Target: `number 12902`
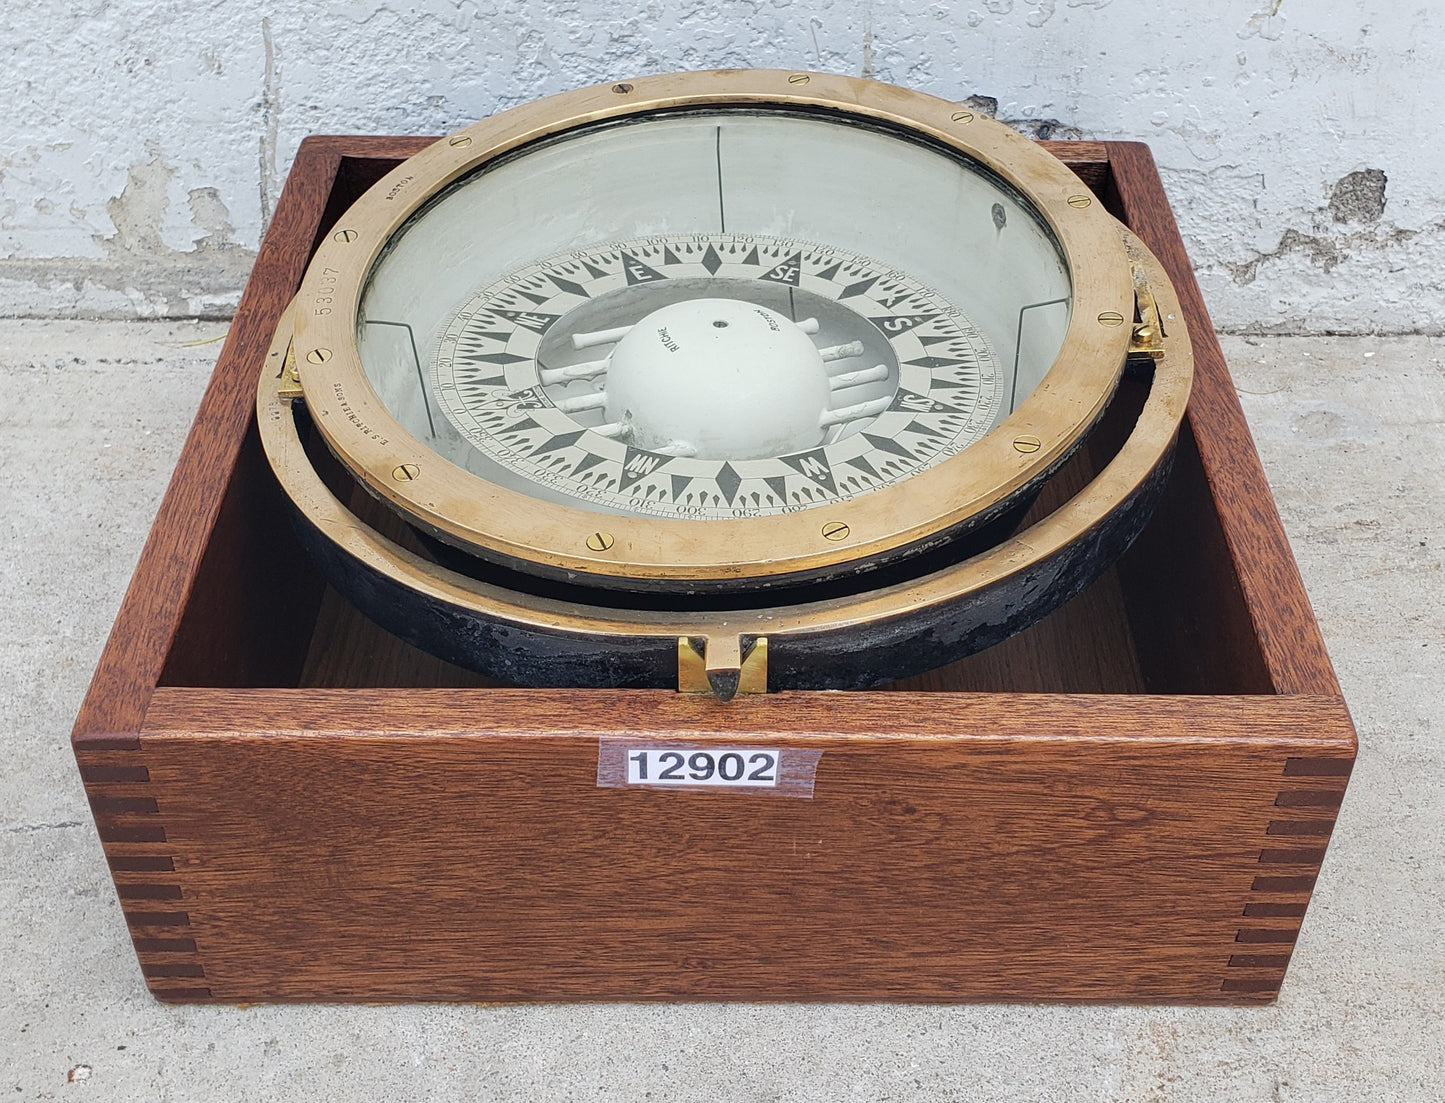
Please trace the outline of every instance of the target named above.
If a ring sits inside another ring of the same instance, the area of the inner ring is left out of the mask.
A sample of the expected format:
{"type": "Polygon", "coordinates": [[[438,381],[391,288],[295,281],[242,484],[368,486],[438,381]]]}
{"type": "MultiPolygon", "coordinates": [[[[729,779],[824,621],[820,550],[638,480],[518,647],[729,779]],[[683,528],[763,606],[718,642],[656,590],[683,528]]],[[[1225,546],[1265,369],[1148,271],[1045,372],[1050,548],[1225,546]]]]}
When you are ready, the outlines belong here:
{"type": "Polygon", "coordinates": [[[778,749],[741,748],[704,750],[660,747],[629,749],[627,753],[627,783],[631,785],[696,787],[700,786],[772,788],[777,786],[781,753],[778,749]]]}

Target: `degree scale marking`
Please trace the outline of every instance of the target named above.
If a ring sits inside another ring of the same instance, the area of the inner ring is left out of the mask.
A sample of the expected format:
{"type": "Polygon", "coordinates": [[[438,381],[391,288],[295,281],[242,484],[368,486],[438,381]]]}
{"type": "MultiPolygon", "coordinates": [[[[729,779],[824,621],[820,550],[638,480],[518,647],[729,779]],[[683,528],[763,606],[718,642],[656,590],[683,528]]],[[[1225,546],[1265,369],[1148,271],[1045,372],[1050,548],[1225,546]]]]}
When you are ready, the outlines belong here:
{"type": "Polygon", "coordinates": [[[431,368],[439,406],[469,444],[505,468],[588,503],[635,514],[698,519],[775,514],[844,501],[898,482],[955,454],[985,434],[997,418],[1002,395],[997,361],[987,340],[955,306],[921,284],[866,257],[815,243],[755,235],[687,234],[631,239],[544,258],[480,288],[466,299],[443,331],[431,368]],[[749,279],[803,290],[837,301],[882,332],[898,362],[898,385],[889,408],[844,438],[784,456],[742,461],[704,460],[652,453],[590,431],[556,407],[539,377],[536,357],[545,336],[570,310],[618,289],[676,279],[749,279]]]}

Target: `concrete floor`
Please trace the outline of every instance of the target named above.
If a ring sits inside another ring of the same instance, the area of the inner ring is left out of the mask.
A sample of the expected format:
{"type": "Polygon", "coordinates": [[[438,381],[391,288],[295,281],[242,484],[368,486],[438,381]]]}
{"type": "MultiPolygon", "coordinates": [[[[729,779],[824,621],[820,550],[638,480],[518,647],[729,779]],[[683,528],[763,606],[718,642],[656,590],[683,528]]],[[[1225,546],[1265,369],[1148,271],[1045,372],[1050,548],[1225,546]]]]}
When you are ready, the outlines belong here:
{"type": "Polygon", "coordinates": [[[1264,1009],[966,1006],[167,1007],[150,999],[140,977],[67,744],[68,731],[220,344],[189,345],[219,332],[217,325],[0,322],[0,436],[7,460],[0,484],[0,730],[6,743],[0,775],[0,1098],[105,1100],[744,1099],[1216,1101],[1445,1100],[1445,752],[1442,747],[1445,629],[1445,342],[1425,339],[1228,339],[1225,347],[1362,739],[1361,757],[1279,1003],[1264,1009]]]}

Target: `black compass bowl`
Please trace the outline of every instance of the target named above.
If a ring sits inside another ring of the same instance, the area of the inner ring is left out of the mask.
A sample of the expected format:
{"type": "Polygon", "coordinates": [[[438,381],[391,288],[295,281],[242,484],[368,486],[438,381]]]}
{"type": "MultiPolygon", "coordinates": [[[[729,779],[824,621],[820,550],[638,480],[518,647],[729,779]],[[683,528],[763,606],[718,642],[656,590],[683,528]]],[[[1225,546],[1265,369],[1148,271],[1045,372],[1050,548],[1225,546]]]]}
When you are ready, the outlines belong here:
{"type": "Polygon", "coordinates": [[[331,585],[369,619],[401,639],[450,663],[511,684],[563,688],[676,688],[678,632],[619,634],[589,630],[588,623],[621,620],[674,622],[732,612],[744,623],[785,625],[798,616],[831,608],[839,612],[828,630],[785,629],[768,635],[768,689],[862,689],[939,667],[1002,642],[1053,612],[1090,585],[1125,553],[1148,522],[1170,478],[1173,450],[1105,517],[1058,550],[952,598],[915,606],[893,615],[846,617],[849,602],[908,591],[987,553],[1068,501],[1126,440],[1149,392],[1148,371],[1133,367],[1083,448],[988,522],[917,555],[838,578],[775,590],[723,594],[604,590],[541,578],[477,559],[412,527],[350,480],[310,427],[302,406],[296,403],[297,430],[317,471],[360,524],[433,566],[437,576],[512,602],[568,609],[577,619],[564,628],[539,626],[533,619],[480,610],[409,587],[350,554],[296,510],[291,515],[298,538],[331,585]]]}

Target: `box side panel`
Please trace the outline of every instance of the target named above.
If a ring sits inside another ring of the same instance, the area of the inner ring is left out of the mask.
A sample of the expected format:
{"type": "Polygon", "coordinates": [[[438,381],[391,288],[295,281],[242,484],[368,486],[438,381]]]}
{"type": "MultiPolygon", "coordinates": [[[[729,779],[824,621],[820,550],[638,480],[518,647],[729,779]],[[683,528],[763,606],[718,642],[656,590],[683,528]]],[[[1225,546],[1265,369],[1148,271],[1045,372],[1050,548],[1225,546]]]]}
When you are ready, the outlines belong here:
{"type": "Polygon", "coordinates": [[[157,826],[174,871],[117,871],[128,913],[145,939],[174,939],[162,959],[159,941],[138,942],[151,987],[167,999],[876,999],[1254,1002],[1277,993],[1347,775],[1353,746],[1341,703],[1327,699],[927,697],[930,712],[899,708],[906,695],[797,695],[713,709],[666,693],[595,693],[569,724],[552,713],[554,693],[398,691],[368,694],[343,728],[327,696],[186,694],[162,690],[142,749],[154,811],[114,811],[157,826]],[[598,788],[598,736],[808,748],[823,751],[812,800],[751,793],[598,788]]]}
{"type": "Polygon", "coordinates": [[[294,535],[289,515],[252,425],[244,437],[214,525],[195,573],[195,582],[176,629],[160,679],[160,685],[295,685],[302,668],[324,591],[324,580],[294,535]]]}
{"type": "Polygon", "coordinates": [[[1274,693],[1272,668],[1263,653],[1226,534],[1214,504],[1200,459],[1193,424],[1187,418],[1179,434],[1171,480],[1149,524],[1116,567],[1145,685],[1154,693],[1274,693]]]}
{"type": "MultiPolygon", "coordinates": [[[[1195,358],[1195,376],[1188,417],[1203,476],[1207,483],[1249,616],[1251,631],[1269,671],[1270,687],[1276,693],[1339,695],[1339,688],[1226,365],[1148,147],[1138,143],[1107,143],[1112,187],[1111,199],[1128,225],[1156,255],[1170,275],[1189,323],[1195,358]]],[[[1139,600],[1166,616],[1180,604],[1180,588],[1169,577],[1151,578],[1142,576],[1139,600]]],[[[1150,640],[1136,623],[1136,635],[1145,647],[1150,640]]],[[[1187,599],[1181,612],[1188,617],[1187,599]]]]}
{"type": "MultiPolygon", "coordinates": [[[[119,733],[136,731],[171,648],[245,439],[253,419],[254,385],[280,314],[298,283],[308,255],[295,244],[311,241],[331,187],[339,159],[304,144],[290,175],[223,349],[77,719],[74,732],[77,745],[92,736],[108,739],[119,733]]],[[[250,646],[243,640],[220,640],[220,631],[196,634],[197,645],[214,644],[222,649],[250,646]]]]}

